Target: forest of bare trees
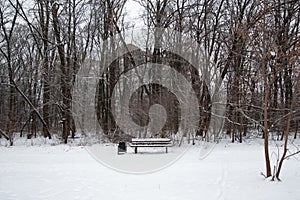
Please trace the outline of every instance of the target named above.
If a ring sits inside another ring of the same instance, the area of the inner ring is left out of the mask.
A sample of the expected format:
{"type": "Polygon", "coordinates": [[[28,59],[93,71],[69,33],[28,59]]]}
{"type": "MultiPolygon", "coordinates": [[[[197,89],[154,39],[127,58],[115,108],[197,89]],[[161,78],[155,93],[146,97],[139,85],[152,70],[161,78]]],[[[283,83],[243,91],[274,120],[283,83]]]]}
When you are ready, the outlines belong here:
{"type": "MultiPolygon", "coordinates": [[[[40,136],[51,138],[60,138],[63,143],[68,143],[68,139],[76,137],[77,133],[82,133],[84,127],[95,121],[82,122],[79,127],[75,122],[76,115],[72,110],[74,100],[72,91],[81,65],[102,68],[109,56],[116,58],[102,73],[97,84],[97,96],[91,102],[95,103],[100,130],[94,130],[94,134],[103,133],[107,140],[115,142],[124,134],[117,125],[111,110],[114,106],[111,98],[119,77],[136,66],[147,62],[168,64],[186,77],[193,85],[198,100],[201,119],[197,130],[194,135],[209,140],[213,140],[206,129],[213,114],[211,108],[212,100],[205,79],[192,68],[187,67],[183,68],[183,63],[161,47],[162,33],[158,31],[154,32],[154,46],[143,45],[129,54],[120,56],[115,54],[115,50],[124,45],[129,34],[135,31],[135,23],[127,20],[131,10],[125,9],[128,0],[34,0],[30,1],[14,0],[0,1],[0,137],[6,138],[12,146],[16,134],[28,138],[40,136]],[[113,41],[112,36],[117,36],[113,41]]],[[[263,138],[267,147],[269,139],[285,140],[283,154],[279,163],[276,177],[278,179],[282,162],[286,156],[288,139],[298,137],[300,117],[300,2],[287,0],[202,0],[198,1],[188,0],[136,0],[143,10],[139,20],[150,33],[153,28],[174,30],[181,34],[170,40],[168,46],[172,46],[172,40],[181,41],[187,35],[200,45],[210,60],[214,62],[227,93],[226,111],[223,118],[224,122],[223,131],[232,141],[241,143],[254,133],[263,138]]],[[[167,124],[159,135],[165,137],[178,132],[178,117],[180,113],[176,99],[169,91],[154,84],[149,84],[138,89],[131,103],[133,121],[143,126],[148,123],[147,113],[152,104],[159,103],[164,106],[168,113],[167,124]]],[[[271,165],[267,164],[266,176],[271,176],[271,165]]],[[[265,148],[266,162],[270,164],[268,148],[265,148]]],[[[126,89],[119,90],[121,97],[126,89]]],[[[182,46],[179,51],[184,51],[187,46],[182,46]]],[[[215,142],[219,139],[219,135],[214,137],[215,142]]],[[[92,97],[82,96],[87,99],[92,97]]]]}

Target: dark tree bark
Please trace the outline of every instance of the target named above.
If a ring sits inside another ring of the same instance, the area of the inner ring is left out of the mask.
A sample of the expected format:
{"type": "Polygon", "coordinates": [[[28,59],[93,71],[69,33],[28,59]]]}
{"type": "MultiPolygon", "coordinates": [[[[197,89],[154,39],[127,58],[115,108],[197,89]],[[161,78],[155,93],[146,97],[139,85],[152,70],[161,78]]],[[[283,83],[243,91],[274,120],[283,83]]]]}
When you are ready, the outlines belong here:
{"type": "MultiPolygon", "coordinates": [[[[41,28],[42,36],[43,52],[42,50],[43,56],[43,67],[42,71],[43,91],[43,118],[48,128],[50,127],[50,71],[49,66],[50,68],[49,51],[49,36],[50,17],[50,13],[49,9],[50,3],[48,0],[44,1],[38,1],[39,15],[40,20],[39,18],[41,28]]],[[[45,126],[44,126],[42,131],[44,136],[44,137],[48,137],[51,138],[51,136],[49,132],[45,126]]]]}

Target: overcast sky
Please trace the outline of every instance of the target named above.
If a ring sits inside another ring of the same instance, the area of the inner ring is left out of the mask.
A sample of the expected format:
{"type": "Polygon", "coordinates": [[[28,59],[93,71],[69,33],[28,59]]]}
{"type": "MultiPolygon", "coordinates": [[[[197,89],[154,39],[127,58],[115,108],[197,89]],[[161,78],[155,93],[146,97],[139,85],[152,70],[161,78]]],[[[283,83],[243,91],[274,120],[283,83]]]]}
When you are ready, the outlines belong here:
{"type": "Polygon", "coordinates": [[[133,25],[134,23],[136,28],[139,27],[143,26],[143,21],[141,17],[142,12],[143,14],[143,9],[141,5],[135,1],[133,0],[128,0],[128,1],[125,5],[125,10],[128,16],[126,16],[126,21],[132,22],[133,25]]]}

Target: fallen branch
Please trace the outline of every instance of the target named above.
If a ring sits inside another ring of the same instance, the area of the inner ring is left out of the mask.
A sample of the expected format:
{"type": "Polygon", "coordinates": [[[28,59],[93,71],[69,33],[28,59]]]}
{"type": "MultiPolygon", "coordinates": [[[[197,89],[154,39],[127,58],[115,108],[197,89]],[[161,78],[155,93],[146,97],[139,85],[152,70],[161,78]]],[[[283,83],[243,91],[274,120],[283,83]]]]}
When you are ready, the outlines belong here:
{"type": "Polygon", "coordinates": [[[47,133],[48,138],[50,139],[52,138],[48,127],[46,123],[41,115],[37,109],[30,100],[22,91],[11,77],[12,86],[13,85],[17,91],[29,105],[37,115],[41,122],[45,128],[47,133]]]}
{"type": "Polygon", "coordinates": [[[3,131],[0,129],[0,133],[5,139],[9,140],[9,136],[3,131]]]}

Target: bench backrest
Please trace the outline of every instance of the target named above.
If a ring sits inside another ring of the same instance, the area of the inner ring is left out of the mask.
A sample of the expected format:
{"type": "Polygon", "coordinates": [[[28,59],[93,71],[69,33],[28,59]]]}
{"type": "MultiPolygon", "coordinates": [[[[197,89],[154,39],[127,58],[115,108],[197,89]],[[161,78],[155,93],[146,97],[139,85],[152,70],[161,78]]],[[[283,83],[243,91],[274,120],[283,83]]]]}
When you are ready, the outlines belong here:
{"type": "Polygon", "coordinates": [[[131,143],[134,144],[146,144],[144,145],[151,144],[171,144],[171,140],[167,138],[132,138],[132,139],[131,143]]]}

